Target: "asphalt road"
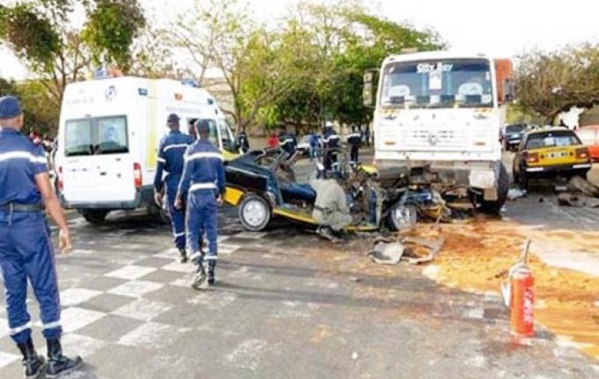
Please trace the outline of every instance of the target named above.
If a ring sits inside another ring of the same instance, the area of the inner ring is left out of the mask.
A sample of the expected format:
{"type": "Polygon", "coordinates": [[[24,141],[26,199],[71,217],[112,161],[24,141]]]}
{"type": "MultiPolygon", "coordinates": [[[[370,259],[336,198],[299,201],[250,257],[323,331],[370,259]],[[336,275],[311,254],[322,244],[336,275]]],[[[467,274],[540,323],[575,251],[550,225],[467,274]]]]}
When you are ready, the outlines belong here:
{"type": "MultiPolygon", "coordinates": [[[[227,209],[220,213],[220,258],[217,285],[199,293],[188,287],[190,266],[176,263],[177,252],[172,251],[169,227],[152,223],[144,215],[112,215],[104,226],[92,226],[76,216],[70,219],[76,249],[70,255],[57,257],[65,333],[63,341],[66,352],[81,354],[86,363],[82,371],[67,377],[74,378],[354,378],[595,378],[599,376],[599,364],[570,347],[559,346],[550,332],[539,330],[535,340],[518,340],[510,337],[508,315],[499,298],[491,294],[476,295],[442,287],[422,277],[417,269],[404,264],[388,267],[373,265],[364,256],[366,242],[358,239],[333,247],[309,231],[281,225],[266,233],[245,233],[235,218],[235,210],[227,209]]],[[[506,206],[506,214],[511,217],[548,225],[565,218],[553,213],[547,200],[539,210],[538,200],[532,197],[518,200],[518,207],[506,206]]],[[[0,313],[0,378],[20,378],[19,356],[8,335],[4,309],[0,313]]],[[[37,303],[32,300],[28,303],[34,320],[39,321],[37,303]]],[[[33,332],[38,346],[42,347],[40,328],[37,323],[33,332]]],[[[598,225],[595,213],[588,220],[596,230],[598,225]]]]}

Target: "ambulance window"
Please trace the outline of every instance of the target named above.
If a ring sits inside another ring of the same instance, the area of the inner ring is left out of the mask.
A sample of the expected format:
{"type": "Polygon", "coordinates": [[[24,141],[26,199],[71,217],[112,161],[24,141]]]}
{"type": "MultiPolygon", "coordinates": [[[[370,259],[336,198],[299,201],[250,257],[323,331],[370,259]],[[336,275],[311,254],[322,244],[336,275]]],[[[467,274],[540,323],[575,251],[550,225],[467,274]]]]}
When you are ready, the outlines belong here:
{"type": "Polygon", "coordinates": [[[65,155],[68,156],[91,155],[93,152],[92,123],[92,119],[83,119],[79,120],[70,120],[66,122],[65,143],[65,155]]]}
{"type": "Polygon", "coordinates": [[[129,152],[128,145],[127,127],[126,116],[118,116],[116,117],[108,117],[97,119],[98,141],[96,145],[96,154],[110,154],[125,153],[129,152]]]}

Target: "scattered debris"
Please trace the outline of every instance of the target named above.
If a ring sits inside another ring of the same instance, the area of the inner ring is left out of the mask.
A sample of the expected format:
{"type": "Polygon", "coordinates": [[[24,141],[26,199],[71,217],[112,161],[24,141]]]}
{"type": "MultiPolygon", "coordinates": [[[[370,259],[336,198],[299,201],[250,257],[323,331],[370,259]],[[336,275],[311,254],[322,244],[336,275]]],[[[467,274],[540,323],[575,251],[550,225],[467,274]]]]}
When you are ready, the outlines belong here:
{"type": "Polygon", "coordinates": [[[433,240],[414,237],[401,237],[397,240],[380,237],[375,239],[374,244],[374,249],[367,254],[373,262],[380,264],[395,265],[399,263],[402,259],[412,264],[420,264],[433,261],[437,256],[445,243],[445,238],[433,240]],[[413,247],[408,245],[415,245],[427,248],[429,251],[426,256],[420,256],[415,253],[413,247]]]}
{"type": "Polygon", "coordinates": [[[579,176],[575,176],[575,177],[571,179],[569,183],[570,187],[575,190],[579,191],[588,196],[592,197],[599,198],[599,187],[598,187],[579,176]]]}
{"type": "Polygon", "coordinates": [[[524,197],[527,195],[527,192],[524,190],[517,188],[513,188],[508,191],[508,195],[507,195],[509,200],[514,200],[519,198],[524,197]]]}
{"type": "Polygon", "coordinates": [[[359,358],[359,354],[357,352],[353,352],[352,354],[352,358],[353,360],[357,360],[359,358]]]}
{"type": "Polygon", "coordinates": [[[363,279],[356,277],[352,277],[351,276],[350,281],[358,283],[363,281],[363,279]]]}
{"type": "Polygon", "coordinates": [[[380,241],[375,244],[374,249],[368,253],[368,255],[372,261],[379,264],[394,265],[399,263],[405,251],[405,246],[398,242],[388,242],[380,241]]]}
{"type": "Polygon", "coordinates": [[[599,208],[599,199],[591,197],[581,194],[581,195],[569,193],[562,193],[558,195],[558,204],[563,206],[582,207],[599,208]]]}

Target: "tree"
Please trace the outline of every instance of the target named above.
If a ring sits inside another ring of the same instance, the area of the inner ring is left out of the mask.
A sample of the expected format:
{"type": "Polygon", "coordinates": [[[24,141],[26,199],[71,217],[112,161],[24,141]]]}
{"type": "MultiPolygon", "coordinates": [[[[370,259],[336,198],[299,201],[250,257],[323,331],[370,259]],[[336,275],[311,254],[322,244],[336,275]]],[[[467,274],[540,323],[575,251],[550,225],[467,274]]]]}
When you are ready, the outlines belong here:
{"type": "Polygon", "coordinates": [[[30,0],[22,1],[11,7],[1,7],[2,16],[0,20],[0,38],[26,65],[33,73],[37,74],[55,106],[60,106],[64,89],[67,83],[83,78],[85,70],[89,69],[93,58],[104,57],[111,63],[123,64],[128,68],[126,52],[140,27],[144,26],[145,20],[135,0],[30,0]],[[72,26],[71,19],[76,10],[83,7],[90,16],[81,31],[72,26]]]}
{"type": "Polygon", "coordinates": [[[560,112],[569,110],[572,106],[585,107],[591,107],[595,104],[599,104],[599,45],[586,44],[579,46],[570,46],[560,50],[548,52],[536,50],[524,54],[517,67],[514,80],[516,98],[520,106],[528,110],[536,112],[545,117],[548,123],[552,122],[560,112]]]}
{"type": "Polygon", "coordinates": [[[88,21],[82,32],[82,37],[91,49],[95,63],[115,63],[123,72],[127,72],[132,62],[130,48],[134,40],[145,26],[146,22],[143,10],[141,9],[137,0],[95,0],[95,7],[87,9],[88,21]]]}
{"type": "MultiPolygon", "coordinates": [[[[304,115],[306,124],[315,125],[314,114],[322,122],[330,118],[345,124],[359,124],[368,122],[372,111],[362,105],[362,77],[365,70],[379,67],[383,59],[389,54],[399,52],[402,48],[415,47],[422,51],[442,48],[446,46],[436,33],[429,31],[420,31],[406,25],[402,25],[371,14],[357,3],[347,5],[343,2],[335,3],[329,5],[306,3],[300,3],[292,21],[288,23],[288,32],[303,35],[303,45],[315,47],[316,51],[311,54],[312,63],[303,62],[303,66],[310,70],[311,78],[301,82],[303,86],[289,93],[292,98],[278,98],[277,102],[280,115],[284,118],[289,117],[293,118],[292,124],[303,124],[297,117],[304,115]],[[298,101],[312,108],[302,113],[298,108],[302,106],[298,101]]],[[[299,39],[295,43],[302,43],[299,39]]]]}

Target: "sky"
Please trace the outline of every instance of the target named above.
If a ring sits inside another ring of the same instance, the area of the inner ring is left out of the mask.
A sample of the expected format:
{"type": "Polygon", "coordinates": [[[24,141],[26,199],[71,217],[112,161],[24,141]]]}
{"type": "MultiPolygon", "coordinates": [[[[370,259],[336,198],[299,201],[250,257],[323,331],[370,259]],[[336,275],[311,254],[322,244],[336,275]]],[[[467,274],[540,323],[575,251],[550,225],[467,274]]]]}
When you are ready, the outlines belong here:
{"type": "MultiPolygon", "coordinates": [[[[488,54],[497,57],[515,57],[527,50],[538,48],[553,50],[570,43],[592,42],[599,45],[599,25],[596,8],[591,0],[570,0],[550,3],[539,0],[504,0],[493,6],[489,1],[473,0],[375,0],[363,2],[375,12],[397,22],[407,22],[416,28],[431,28],[437,31],[452,49],[488,54]]],[[[247,0],[258,18],[264,21],[273,21],[289,14],[289,9],[298,0],[247,0]]],[[[155,9],[160,16],[158,23],[165,24],[175,15],[193,5],[195,0],[178,0],[171,2],[160,0],[139,0],[143,6],[155,9]],[[175,9],[171,4],[178,4],[175,9]]],[[[0,48],[0,76],[20,79],[27,75],[27,71],[6,48],[0,48]]],[[[323,0],[319,2],[329,2],[332,0],[323,0]]]]}

